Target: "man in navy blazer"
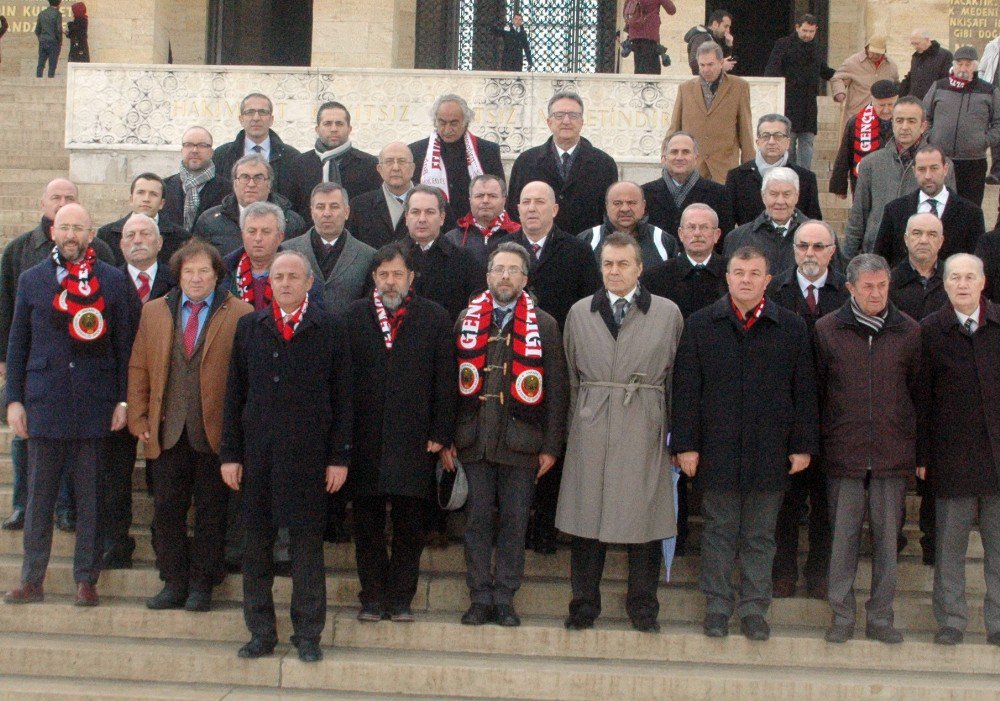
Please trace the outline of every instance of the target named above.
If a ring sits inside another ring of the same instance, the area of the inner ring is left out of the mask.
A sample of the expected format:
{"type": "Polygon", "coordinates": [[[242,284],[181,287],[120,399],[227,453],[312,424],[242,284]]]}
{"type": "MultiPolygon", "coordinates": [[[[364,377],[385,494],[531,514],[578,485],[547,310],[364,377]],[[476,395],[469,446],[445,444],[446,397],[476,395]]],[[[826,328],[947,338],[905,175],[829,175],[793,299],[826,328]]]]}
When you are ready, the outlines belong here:
{"type": "Polygon", "coordinates": [[[139,301],[122,272],[96,258],[90,245],[96,233],[89,213],[75,202],[60,208],[51,231],[55,245],[53,256],[24,272],[19,279],[7,355],[7,414],[9,426],[23,438],[28,438],[29,490],[24,537],[24,557],[20,586],[4,596],[7,603],[29,603],[43,600],[42,585],[50,556],[53,512],[62,464],[72,459],[78,514],[74,567],[77,606],[93,606],[99,603],[95,586],[101,566],[97,513],[100,496],[98,471],[103,440],[125,425],[127,370],[139,312],[139,301]]]}

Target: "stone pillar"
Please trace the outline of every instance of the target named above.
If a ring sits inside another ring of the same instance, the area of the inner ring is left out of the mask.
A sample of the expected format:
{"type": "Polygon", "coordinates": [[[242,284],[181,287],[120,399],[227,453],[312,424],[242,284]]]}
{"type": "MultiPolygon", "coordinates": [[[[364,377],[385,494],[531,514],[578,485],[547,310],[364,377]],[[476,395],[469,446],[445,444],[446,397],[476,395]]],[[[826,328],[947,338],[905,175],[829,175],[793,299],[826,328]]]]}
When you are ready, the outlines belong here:
{"type": "MultiPolygon", "coordinates": [[[[687,62],[687,47],[683,37],[691,27],[704,23],[706,15],[706,4],[702,1],[689,2],[685,0],[673,0],[678,12],[671,16],[661,9],[660,43],[666,47],[672,62],[671,66],[662,70],[662,75],[690,76],[691,72],[687,62]]],[[[617,0],[617,24],[621,39],[625,39],[623,12],[625,0],[617,0]]],[[[634,74],[633,56],[621,58],[619,73],[624,74],[634,74]]]]}
{"type": "Polygon", "coordinates": [[[909,44],[909,37],[912,29],[925,28],[945,49],[950,45],[949,15],[951,4],[950,0],[908,0],[904,2],[887,3],[880,0],[866,0],[865,17],[868,35],[881,34],[887,37],[887,53],[899,66],[901,79],[908,71],[913,50],[909,44]]]}
{"type": "Polygon", "coordinates": [[[168,51],[168,27],[169,17],[167,0],[87,0],[89,20],[89,43],[92,62],[125,63],[166,63],[168,51]]]}
{"type": "Polygon", "coordinates": [[[322,67],[413,68],[414,61],[416,0],[313,0],[313,32],[312,65],[322,67]]]}

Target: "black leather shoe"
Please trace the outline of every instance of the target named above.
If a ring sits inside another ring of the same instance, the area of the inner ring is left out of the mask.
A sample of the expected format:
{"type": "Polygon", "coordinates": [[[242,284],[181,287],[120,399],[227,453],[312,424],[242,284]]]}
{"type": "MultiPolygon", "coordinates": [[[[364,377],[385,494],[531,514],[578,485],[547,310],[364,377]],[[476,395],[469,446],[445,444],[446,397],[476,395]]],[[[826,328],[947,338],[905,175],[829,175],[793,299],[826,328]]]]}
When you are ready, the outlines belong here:
{"type": "Polygon", "coordinates": [[[379,622],[385,618],[385,613],[379,605],[375,604],[363,604],[362,607],[357,616],[357,620],[361,622],[379,622]]]}
{"type": "Polygon", "coordinates": [[[639,618],[631,619],[631,624],[634,629],[640,632],[649,633],[659,633],[661,629],[660,624],[653,618],[646,617],[644,618],[639,618]]]}
{"type": "Polygon", "coordinates": [[[240,648],[237,654],[240,658],[249,659],[253,659],[271,655],[274,651],[275,643],[269,643],[260,638],[254,637],[250,641],[240,648]]]}
{"type": "Polygon", "coordinates": [[[317,662],[322,659],[323,655],[318,642],[314,641],[301,641],[296,646],[299,660],[303,662],[310,663],[317,662]]]}
{"type": "Polygon", "coordinates": [[[990,634],[989,634],[987,638],[987,642],[992,645],[1000,646],[1000,632],[995,632],[990,634]]]}
{"type": "Polygon", "coordinates": [[[224,568],[227,574],[239,574],[242,570],[241,563],[237,561],[229,560],[224,561],[224,568]]]}
{"type": "Polygon", "coordinates": [[[211,610],[211,591],[204,591],[192,590],[188,596],[184,605],[185,610],[192,612],[206,612],[211,610]]]}
{"type": "Polygon", "coordinates": [[[20,530],[24,529],[25,513],[24,509],[14,509],[12,513],[4,520],[0,526],[4,530],[20,530]]]}
{"type": "Polygon", "coordinates": [[[274,576],[281,577],[291,577],[291,561],[276,561],[273,565],[273,570],[274,576]]]}
{"type": "Polygon", "coordinates": [[[824,638],[829,643],[841,644],[845,643],[853,637],[854,629],[853,625],[839,624],[832,624],[826,631],[824,638]]]}
{"type": "Polygon", "coordinates": [[[532,538],[534,551],[539,554],[550,555],[556,553],[556,532],[554,527],[536,527],[532,538]]]}
{"type": "Polygon", "coordinates": [[[963,632],[953,627],[943,627],[934,635],[934,644],[952,646],[957,645],[963,642],[964,636],[963,632]]]}
{"type": "Polygon", "coordinates": [[[594,628],[594,619],[585,615],[577,614],[570,614],[565,620],[564,625],[567,630],[584,630],[594,628]]]}
{"type": "Polygon", "coordinates": [[[769,639],[770,633],[770,628],[763,616],[756,614],[752,614],[741,618],[741,632],[748,640],[757,641],[765,641],[769,639]]]}
{"type": "Polygon", "coordinates": [[[75,519],[69,513],[60,513],[56,515],[55,525],[60,531],[67,532],[75,532],[75,526],[76,528],[75,519]]]}
{"type": "Polygon", "coordinates": [[[477,626],[486,624],[491,622],[495,619],[493,608],[487,605],[479,603],[473,603],[460,619],[463,625],[477,626]]]}
{"type": "Polygon", "coordinates": [[[168,586],[164,586],[162,590],[156,595],[146,599],[146,607],[152,610],[158,610],[179,609],[184,607],[187,596],[186,592],[176,590],[168,586]]]}
{"type": "Polygon", "coordinates": [[[898,644],[903,642],[903,635],[891,625],[881,625],[877,626],[869,625],[866,628],[865,634],[868,639],[874,640],[888,644],[898,644]]]}
{"type": "Polygon", "coordinates": [[[495,622],[502,627],[520,627],[521,621],[513,606],[501,604],[495,607],[495,622]]]}
{"type": "Polygon", "coordinates": [[[720,638],[728,636],[729,632],[729,617],[722,614],[709,613],[705,615],[703,622],[703,631],[706,636],[714,638],[720,638]]]}
{"type": "Polygon", "coordinates": [[[133,562],[131,557],[110,552],[103,554],[102,561],[102,569],[109,570],[132,569],[133,562]]]}

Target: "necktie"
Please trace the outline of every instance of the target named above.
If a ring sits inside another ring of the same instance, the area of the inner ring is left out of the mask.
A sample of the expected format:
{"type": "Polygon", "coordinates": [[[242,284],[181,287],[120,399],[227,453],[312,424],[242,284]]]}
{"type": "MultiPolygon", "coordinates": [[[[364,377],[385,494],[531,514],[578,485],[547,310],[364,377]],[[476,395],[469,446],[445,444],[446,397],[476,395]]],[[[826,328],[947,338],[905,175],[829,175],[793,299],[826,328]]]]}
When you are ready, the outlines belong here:
{"type": "Polygon", "coordinates": [[[205,301],[193,302],[189,300],[185,303],[189,311],[188,319],[183,332],[183,339],[186,356],[190,359],[193,354],[199,331],[199,321],[200,311],[205,307],[205,301]]]}
{"type": "Polygon", "coordinates": [[[783,238],[788,228],[780,226],[775,226],[774,229],[775,232],[778,236],[783,238]]]}
{"type": "Polygon", "coordinates": [[[561,157],[561,173],[564,180],[568,178],[571,166],[571,156],[569,152],[564,152],[561,157]]]}
{"type": "Polygon", "coordinates": [[[142,303],[145,304],[149,299],[151,293],[150,276],[145,272],[141,272],[137,275],[138,283],[137,292],[142,303]]]}
{"type": "Polygon", "coordinates": [[[693,266],[693,270],[697,271],[701,271],[706,269],[706,264],[702,263],[698,263],[693,266]]]}
{"type": "Polygon", "coordinates": [[[938,201],[934,198],[929,198],[926,202],[931,208],[931,213],[936,216],[939,216],[938,201]]]}
{"type": "Polygon", "coordinates": [[[503,329],[506,319],[509,313],[508,309],[499,308],[495,308],[493,312],[493,320],[498,329],[503,329]]]}
{"type": "Polygon", "coordinates": [[[262,153],[263,149],[261,145],[257,144],[252,147],[252,151],[253,151],[258,154],[262,153]]]}
{"type": "Polygon", "coordinates": [[[963,330],[967,335],[972,336],[975,330],[975,322],[973,318],[969,316],[966,320],[963,325],[963,330]]]}
{"type": "Polygon", "coordinates": [[[614,302],[614,306],[613,319],[619,328],[622,324],[629,307],[629,302],[623,298],[620,298],[614,302]]]}
{"type": "Polygon", "coordinates": [[[816,287],[811,284],[807,286],[806,297],[805,297],[808,309],[811,315],[815,315],[818,308],[818,303],[816,293],[816,287]]]}

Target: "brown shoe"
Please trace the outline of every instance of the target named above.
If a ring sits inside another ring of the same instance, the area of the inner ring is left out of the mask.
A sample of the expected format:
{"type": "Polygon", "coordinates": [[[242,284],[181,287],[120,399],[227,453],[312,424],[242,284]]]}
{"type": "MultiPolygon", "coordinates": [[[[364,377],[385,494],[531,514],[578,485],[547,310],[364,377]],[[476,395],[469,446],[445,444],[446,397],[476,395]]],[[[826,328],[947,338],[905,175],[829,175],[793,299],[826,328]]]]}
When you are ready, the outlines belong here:
{"type": "Polygon", "coordinates": [[[773,598],[789,598],[794,596],[796,591],[796,585],[795,581],[787,578],[782,578],[774,581],[773,584],[773,598]]]}
{"type": "Polygon", "coordinates": [[[5,602],[11,604],[22,604],[39,602],[43,601],[44,596],[43,592],[43,588],[41,584],[22,583],[21,586],[6,593],[4,597],[5,602]]]}
{"type": "Polygon", "coordinates": [[[92,607],[98,605],[99,599],[95,585],[88,582],[78,582],[74,604],[77,606],[85,606],[92,607]]]}

